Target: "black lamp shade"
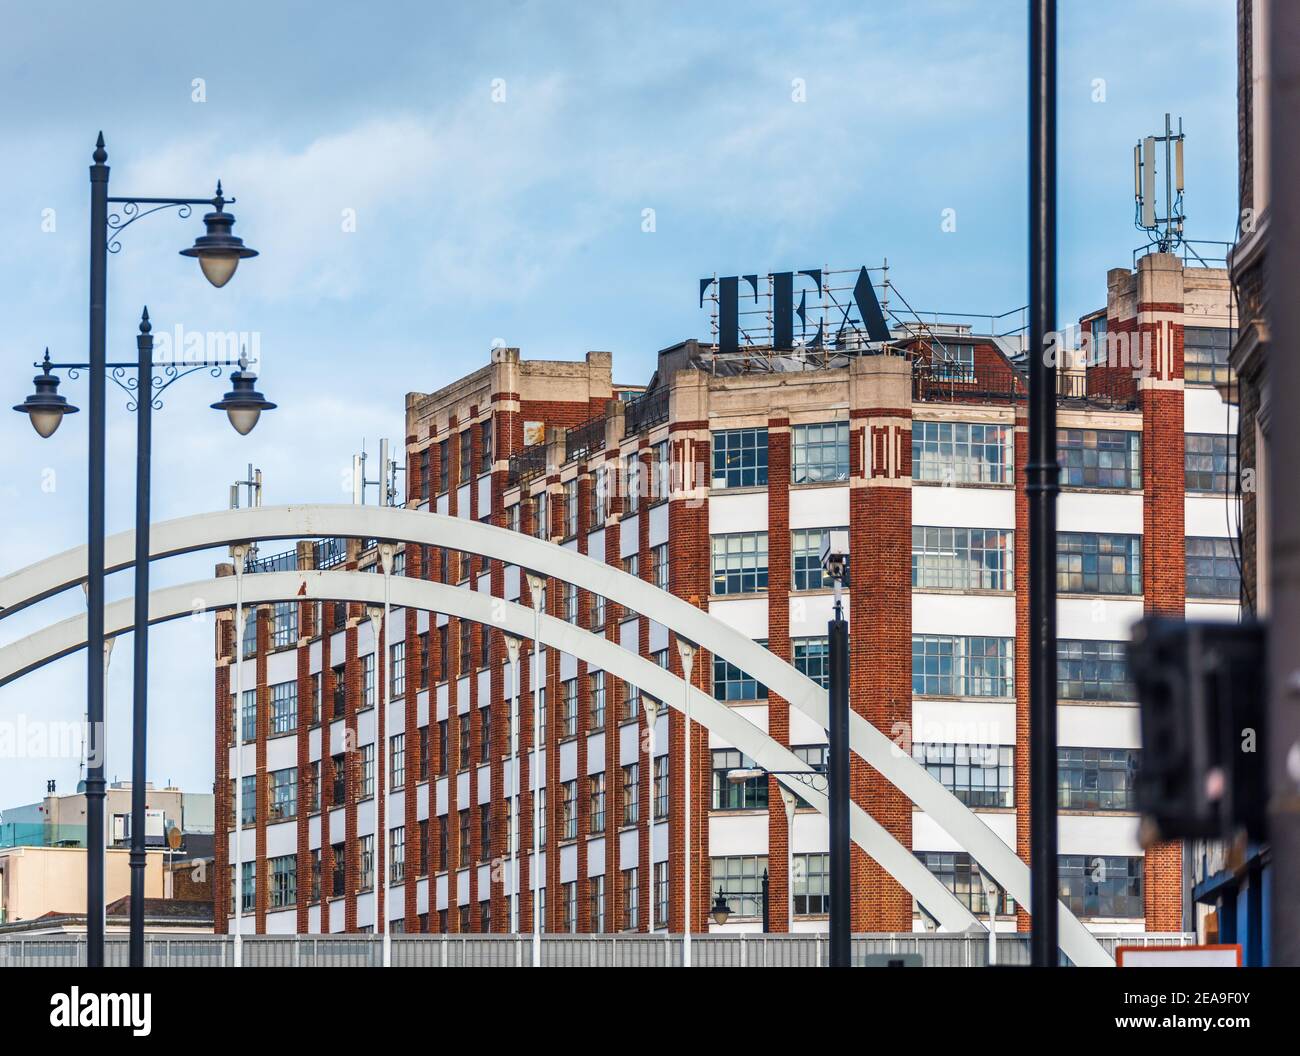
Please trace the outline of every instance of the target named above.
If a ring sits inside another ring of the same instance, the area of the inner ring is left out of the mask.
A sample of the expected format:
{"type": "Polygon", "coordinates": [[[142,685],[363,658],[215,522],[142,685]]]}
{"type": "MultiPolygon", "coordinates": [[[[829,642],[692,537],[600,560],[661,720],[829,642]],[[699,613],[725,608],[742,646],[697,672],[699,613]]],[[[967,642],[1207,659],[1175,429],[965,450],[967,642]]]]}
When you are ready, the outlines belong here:
{"type": "Polygon", "coordinates": [[[232,426],[242,435],[246,435],[255,427],[262,411],[273,409],[277,406],[253,388],[257,377],[243,369],[231,375],[232,390],[225,395],[223,399],[211,405],[213,409],[225,411],[232,426]]]}
{"type": "Polygon", "coordinates": [[[257,256],[257,251],[245,246],[242,240],[232,234],[231,229],[236,218],[222,207],[204,215],[206,234],[198,237],[192,247],[180,251],[180,255],[197,258],[204,274],[213,286],[220,288],[226,284],[234,274],[240,260],[257,256]]]}
{"type": "Polygon", "coordinates": [[[34,378],[35,392],[27,397],[23,403],[14,406],[13,410],[28,414],[33,426],[40,436],[47,438],[55,432],[65,414],[76,413],[79,409],[57,393],[59,379],[50,373],[48,364],[43,371],[34,378]]]}

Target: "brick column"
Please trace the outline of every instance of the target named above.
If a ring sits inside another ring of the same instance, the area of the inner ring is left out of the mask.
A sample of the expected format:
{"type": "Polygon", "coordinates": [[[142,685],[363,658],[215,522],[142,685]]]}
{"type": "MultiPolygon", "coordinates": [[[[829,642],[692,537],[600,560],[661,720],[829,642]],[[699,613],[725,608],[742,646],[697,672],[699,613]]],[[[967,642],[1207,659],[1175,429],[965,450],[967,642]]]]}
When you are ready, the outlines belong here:
{"type": "MultiPolygon", "coordinates": [[[[1145,615],[1185,617],[1185,474],[1183,325],[1183,266],[1175,256],[1151,253],[1138,261],[1137,332],[1147,351],[1148,375],[1138,380],[1143,426],[1143,512],[1142,571],[1145,615]]],[[[1181,931],[1183,926],[1182,885],[1182,843],[1166,842],[1146,848],[1144,894],[1145,927],[1150,931],[1181,931]]]]}
{"type": "MultiPolygon", "coordinates": [[[[790,518],[791,448],[790,420],[785,410],[772,410],[768,424],[768,649],[778,658],[788,663],[792,660],[790,633],[790,594],[792,582],[790,518]]],[[[768,778],[768,896],[770,931],[788,932],[789,885],[793,882],[787,867],[790,834],[779,781],[775,778],[768,778]]],[[[786,747],[790,744],[789,704],[784,698],[769,689],[768,704],[768,733],[786,747]]]]}
{"type": "MultiPolygon", "coordinates": [[[[869,356],[852,359],[849,370],[851,419],[850,442],[850,706],[888,736],[899,741],[911,725],[911,364],[905,356],[869,356]]],[[[912,925],[912,897],[876,863],[855,846],[852,856],[852,930],[909,931],[912,925]]],[[[912,846],[912,805],[904,794],[853,755],[850,794],[904,847],[912,846]]]]}

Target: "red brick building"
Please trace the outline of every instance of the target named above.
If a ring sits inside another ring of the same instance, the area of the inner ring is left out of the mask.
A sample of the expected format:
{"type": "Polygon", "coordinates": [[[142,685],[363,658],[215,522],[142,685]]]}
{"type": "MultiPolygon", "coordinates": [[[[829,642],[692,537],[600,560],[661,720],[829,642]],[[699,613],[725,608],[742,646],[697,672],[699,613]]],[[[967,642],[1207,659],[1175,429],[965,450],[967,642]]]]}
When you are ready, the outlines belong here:
{"type": "MultiPolygon", "coordinates": [[[[828,351],[815,357],[724,356],[693,340],[664,350],[646,386],[617,387],[607,352],[575,362],[528,362],[514,349],[495,349],[487,365],[439,391],[406,398],[407,506],[528,532],[618,566],[708,610],[815,678],[824,678],[831,591],[816,559],[825,531],[849,531],[852,706],[923,763],[1023,857],[1028,855],[1027,509],[1018,487],[1027,441],[1021,352],[1016,340],[957,325],[896,331],[891,355],[828,351]]],[[[1079,321],[1093,359],[1062,368],[1058,417],[1063,483],[1058,522],[1061,897],[1097,931],[1181,931],[1187,926],[1185,868],[1180,846],[1140,847],[1131,784],[1141,750],[1122,646],[1135,619],[1154,611],[1235,619],[1240,583],[1230,546],[1236,429],[1214,388],[1233,330],[1226,273],[1155,254],[1109,274],[1105,307],[1079,321]]],[[[397,610],[380,649],[361,605],[267,605],[249,635],[244,726],[248,931],[349,931],[372,927],[376,680],[389,677],[388,915],[403,931],[508,931],[509,703],[513,676],[501,632],[437,614],[397,610]]],[[[659,715],[652,759],[638,690],[568,655],[544,653],[543,860],[532,862],[532,721],[520,722],[521,929],[539,912],[548,932],[640,929],[683,926],[685,725],[677,712],[659,715]]],[[[749,775],[742,755],[697,725],[693,740],[692,928],[708,929],[708,905],[720,890],[733,912],[727,929],[758,929],[765,906],[771,930],[824,930],[828,895],[825,819],[800,807],[789,822],[773,779],[749,775]]],[[[977,913],[988,913],[977,867],[939,825],[863,763],[854,764],[852,795],[977,913]]],[[[691,678],[816,766],[826,760],[825,732],[734,666],[701,652],[691,678]]],[[[551,580],[545,609],[682,672],[671,630],[591,594],[551,580]]],[[[531,604],[527,576],[508,563],[407,545],[400,570],[531,604]]],[[[856,931],[913,930],[926,920],[901,887],[858,851],[854,853],[852,923],[856,931]]],[[[219,815],[231,826],[231,620],[219,619],[216,706],[219,815]]],[[[302,544],[282,565],[369,567],[375,552],[356,542],[302,544]]],[[[531,715],[533,660],[526,642],[520,672],[522,715],[531,715]]],[[[1027,927],[1023,910],[1001,898],[1001,928],[1027,927]]],[[[226,888],[217,911],[219,929],[232,911],[226,888]]]]}

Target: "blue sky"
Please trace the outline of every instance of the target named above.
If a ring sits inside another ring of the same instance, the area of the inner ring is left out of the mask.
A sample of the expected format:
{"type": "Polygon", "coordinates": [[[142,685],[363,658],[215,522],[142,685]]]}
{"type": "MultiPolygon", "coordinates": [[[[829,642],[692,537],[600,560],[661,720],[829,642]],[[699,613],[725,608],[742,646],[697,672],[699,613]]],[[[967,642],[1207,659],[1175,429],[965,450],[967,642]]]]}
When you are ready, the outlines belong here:
{"type": "MultiPolygon", "coordinates": [[[[258,331],[264,392],[281,406],[244,439],[206,408],[224,389],[202,373],[177,384],[155,420],[155,520],[225,506],[228,488],[251,460],[265,470],[267,502],[346,500],[340,483],[363,439],[402,438],[404,393],[432,390],[483,363],[498,338],[537,358],[577,358],[590,348],[614,351],[617,381],[644,382],[659,348],[708,333],[695,282],[705,275],[889,262],[896,287],[915,308],[996,314],[1026,303],[1026,5],[1018,0],[725,5],[481,3],[255,4],[233,0],[219,8],[137,3],[127,16],[100,5],[54,2],[9,13],[0,46],[0,128],[7,162],[0,181],[0,295],[6,322],[0,342],[11,404],[26,395],[42,347],[67,360],[86,356],[87,179],[95,132],[105,131],[115,194],[204,196],[218,177],[238,200],[236,232],[262,252],[218,292],[178,255],[202,226],[164,213],[132,226],[109,271],[109,354],[127,359],[142,304],[161,329],[258,331]],[[655,231],[642,231],[644,209],[654,209],[655,231]]],[[[1127,266],[1142,237],[1132,228],[1131,145],[1171,114],[1185,119],[1189,238],[1232,239],[1236,204],[1235,25],[1232,0],[1061,3],[1059,88],[1061,320],[1101,305],[1107,268],[1127,266]]],[[[4,571],[85,541],[85,415],[42,442],[16,413],[1,417],[0,566],[4,571]]],[[[153,631],[150,778],[204,791],[212,784],[212,627],[205,617],[153,631]]],[[[77,655],[0,690],[0,723],[81,717],[85,660],[77,655]]],[[[130,524],[134,422],[110,385],[110,532],[130,524]]],[[[38,798],[48,777],[68,791],[78,778],[76,758],[0,759],[0,808],[38,798]]],[[[129,776],[130,638],[117,647],[109,677],[109,777],[129,776]]],[[[79,592],[0,622],[1,643],[81,608],[79,592]]],[[[220,553],[155,565],[158,584],[207,578],[220,553]]],[[[65,394],[84,405],[84,380],[64,383],[65,394]]],[[[109,597],[129,593],[129,581],[115,576],[109,597]]]]}

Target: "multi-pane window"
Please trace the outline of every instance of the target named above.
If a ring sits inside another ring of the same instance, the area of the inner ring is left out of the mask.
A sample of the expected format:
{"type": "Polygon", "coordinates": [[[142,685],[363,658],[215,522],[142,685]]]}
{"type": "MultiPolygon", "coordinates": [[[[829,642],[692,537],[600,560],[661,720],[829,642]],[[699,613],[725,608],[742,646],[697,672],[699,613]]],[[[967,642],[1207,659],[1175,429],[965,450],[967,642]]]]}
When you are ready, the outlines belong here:
{"type": "Polygon", "coordinates": [[[489,804],[485,803],[479,805],[478,813],[479,831],[479,861],[488,861],[491,857],[491,813],[489,804]]]}
{"type": "Polygon", "coordinates": [[[651,447],[651,474],[649,482],[649,500],[652,504],[669,498],[671,490],[671,458],[669,441],[664,439],[651,447]]]}
{"type": "Polygon", "coordinates": [[[955,743],[913,743],[913,757],[938,781],[964,804],[971,807],[1010,807],[1014,805],[1014,746],[955,743]]]}
{"type": "Polygon", "coordinates": [[[603,595],[593,594],[591,598],[591,630],[599,631],[604,629],[607,618],[607,601],[603,595]]]}
{"type": "Polygon", "coordinates": [[[439,816],[438,821],[439,838],[438,843],[439,852],[438,857],[438,870],[447,871],[449,867],[450,853],[449,818],[445,814],[439,816]]]}
{"type": "MultiPolygon", "coordinates": [[[[941,882],[975,915],[987,914],[989,908],[979,869],[967,852],[944,852],[916,851],[916,856],[937,879],[941,882]]],[[[999,894],[1000,905],[996,908],[998,913],[1013,912],[1014,904],[1004,893],[999,894]]]]}
{"type": "Polygon", "coordinates": [[[272,610],[272,646],[276,649],[296,644],[298,636],[298,602],[276,602],[272,610]]]}
{"type": "Polygon", "coordinates": [[[310,904],[320,903],[322,890],[321,859],[321,849],[317,848],[310,851],[310,904]]]}
{"type": "Polygon", "coordinates": [[[297,816],[297,795],[298,775],[297,766],[270,772],[268,776],[269,820],[273,822],[289,820],[297,816]]]}
{"type": "Polygon", "coordinates": [[[561,839],[568,840],[576,839],[578,832],[578,807],[577,800],[578,792],[576,779],[562,783],[561,788],[562,795],[561,806],[561,839]]]}
{"type": "Polygon", "coordinates": [[[669,778],[668,755],[655,756],[654,763],[653,814],[656,821],[663,820],[668,817],[669,802],[669,778]]]}
{"type": "Polygon", "coordinates": [[[241,721],[241,733],[243,741],[251,741],[256,739],[257,733],[257,691],[253,689],[245,689],[242,694],[241,721]]]}
{"type": "Polygon", "coordinates": [[[490,705],[484,705],[479,710],[479,745],[480,749],[479,756],[479,763],[488,763],[490,759],[492,736],[492,710],[490,705]]]}
{"type": "MultiPolygon", "coordinates": [[[[833,587],[834,582],[821,566],[821,549],[830,532],[837,530],[847,532],[847,528],[834,529],[832,528],[794,530],[791,534],[792,589],[797,590],[809,590],[833,587]]],[[[849,585],[849,566],[846,560],[843,585],[849,585]]]]}
{"type": "Polygon", "coordinates": [[[1240,595],[1240,568],[1230,537],[1189,537],[1185,539],[1186,549],[1185,583],[1187,597],[1192,598],[1221,598],[1238,599],[1240,595]]]}
{"type": "Polygon", "coordinates": [[[309,677],[309,724],[315,726],[322,720],[322,689],[323,677],[321,672],[316,672],[309,677]]]}
{"type": "Polygon", "coordinates": [[[277,909],[292,906],[296,903],[297,855],[285,855],[270,858],[268,862],[270,883],[270,909],[277,909]]]}
{"type": "Polygon", "coordinates": [[[375,762],[374,743],[361,746],[358,750],[360,757],[360,798],[367,798],[375,795],[375,762]]]}
{"type": "Polygon", "coordinates": [[[794,872],[793,883],[794,915],[799,916],[827,915],[830,911],[829,876],[829,854],[825,853],[794,854],[794,872]]]}
{"type": "Polygon", "coordinates": [[[1133,430],[1063,429],[1057,430],[1058,458],[1061,468],[1060,484],[1066,487],[1137,489],[1142,487],[1141,465],[1142,461],[1141,433],[1133,430]]]}
{"type": "Polygon", "coordinates": [[[298,708],[298,686],[296,681],[287,681],[270,686],[271,702],[271,736],[285,734],[293,731],[297,728],[298,708]]]}
{"type": "Polygon", "coordinates": [[[713,691],[716,700],[726,701],[765,699],[768,695],[767,688],[735,665],[715,654],[713,658],[713,691]]]}
{"type": "Polygon", "coordinates": [[[639,578],[640,574],[639,555],[635,552],[623,558],[623,571],[631,576],[639,578]]]}
{"type": "Polygon", "coordinates": [[[1128,701],[1134,699],[1134,692],[1129,682],[1125,642],[1120,641],[1060,639],[1057,644],[1057,698],[1067,700],[1108,701],[1128,701]]]}
{"type": "Polygon", "coordinates": [[[439,483],[438,490],[440,494],[447,492],[449,488],[450,472],[449,441],[445,439],[438,444],[439,455],[438,459],[439,469],[439,483]]]}
{"type": "Polygon", "coordinates": [[[560,735],[563,739],[576,736],[577,732],[578,704],[577,681],[576,678],[561,681],[560,735]]]}
{"type": "Polygon", "coordinates": [[[471,736],[471,717],[468,711],[457,714],[458,754],[458,768],[465,771],[471,764],[472,751],[471,736]]]}
{"type": "Polygon", "coordinates": [[[576,624],[578,619],[578,589],[575,583],[563,582],[561,586],[561,596],[564,620],[572,624],[576,624]]]}
{"type": "Polygon", "coordinates": [[[650,555],[653,585],[662,590],[667,590],[669,586],[669,548],[667,543],[663,543],[651,548],[650,555]]]}
{"type": "Polygon", "coordinates": [[[390,644],[389,651],[390,699],[396,699],[404,696],[406,676],[406,641],[390,644]]]}
{"type": "Polygon", "coordinates": [[[1057,747],[1058,808],[1093,811],[1132,811],[1137,809],[1135,797],[1135,780],[1140,757],[1139,749],[1111,748],[1057,747]]]}
{"type": "Polygon", "coordinates": [[[242,643],[242,649],[244,657],[249,657],[255,654],[257,650],[257,627],[259,616],[258,610],[254,609],[250,611],[246,609],[245,614],[244,631],[241,637],[242,643]]]}
{"type": "Polygon", "coordinates": [[[430,496],[430,449],[426,447],[419,451],[417,456],[420,485],[420,499],[427,503],[430,496]]]}
{"type": "Polygon", "coordinates": [[[606,467],[600,466],[593,475],[589,521],[587,526],[591,531],[603,526],[608,513],[609,486],[608,482],[609,474],[606,467]]]}
{"type": "Polygon", "coordinates": [[[1237,437],[1230,434],[1186,434],[1185,439],[1185,489],[1190,492],[1228,494],[1234,490],[1237,473],[1237,437]]]}
{"type": "Polygon", "coordinates": [[[405,780],[405,733],[398,733],[389,738],[389,788],[393,791],[399,791],[404,788],[405,780]]]}
{"type": "Polygon", "coordinates": [[[563,518],[563,537],[570,538],[576,536],[579,530],[579,482],[576,477],[562,484],[563,518]]]}
{"type": "Polygon", "coordinates": [[[765,531],[713,535],[711,539],[712,555],[713,593],[718,595],[755,593],[766,591],[768,586],[768,536],[765,531]]]}
{"type": "Polygon", "coordinates": [[[461,620],[459,625],[458,674],[463,677],[472,671],[473,639],[473,624],[467,620],[461,620]]]}
{"type": "Polygon", "coordinates": [[[465,429],[458,434],[459,466],[459,483],[464,484],[468,482],[472,475],[472,440],[473,434],[472,429],[465,429]]]}
{"type": "Polygon", "coordinates": [[[791,638],[793,666],[800,672],[825,688],[829,688],[829,651],[828,638],[824,636],[791,638]]]}
{"type": "Polygon", "coordinates": [[[549,539],[551,535],[549,500],[549,492],[543,491],[533,496],[534,532],[535,537],[542,539],[549,539]]]}
{"type": "Polygon", "coordinates": [[[912,475],[914,480],[955,484],[1007,484],[1013,481],[1014,430],[1012,425],[977,423],[914,421],[912,428],[912,475]]]}
{"type": "Polygon", "coordinates": [[[398,826],[389,831],[388,865],[389,883],[399,883],[405,878],[405,826],[398,826]]]}
{"type": "Polygon", "coordinates": [[[997,637],[938,635],[912,635],[912,674],[913,692],[918,695],[973,697],[1009,697],[1014,695],[1014,639],[997,637]]]}
{"type": "Polygon", "coordinates": [[[448,680],[450,668],[450,623],[445,623],[437,627],[437,681],[444,682],[448,680]]]}
{"type": "Polygon", "coordinates": [[[768,481],[768,434],[766,428],[747,428],[713,432],[711,437],[713,466],[711,486],[715,489],[767,486],[768,481]]]}
{"type": "Polygon", "coordinates": [[[1136,595],[1142,593],[1141,537],[1137,535],[1059,532],[1057,536],[1057,588],[1060,593],[1117,594],[1136,595]]]}
{"type": "Polygon", "coordinates": [[[750,775],[737,774],[733,772],[755,770],[755,762],[735,749],[714,749],[712,753],[712,809],[718,811],[753,810],[766,810],[768,805],[768,777],[760,772],[750,775]],[[733,777],[744,777],[734,781],[733,777]]]}
{"type": "Polygon", "coordinates": [[[575,880],[562,884],[561,932],[576,933],[577,927],[577,884],[575,880]]]}
{"type": "Polygon", "coordinates": [[[990,590],[1014,590],[1014,534],[1011,529],[939,527],[914,525],[912,529],[912,586],[920,589],[931,588],[961,590],[981,589],[990,590]]]}
{"type": "Polygon", "coordinates": [[[607,794],[605,773],[602,771],[588,776],[589,790],[589,825],[591,834],[596,834],[605,832],[606,804],[607,794]]]}
{"type": "Polygon", "coordinates": [[[633,763],[621,766],[622,780],[622,819],[621,824],[625,826],[636,825],[639,820],[639,776],[640,770],[639,763],[633,763]]]}
{"type": "Polygon", "coordinates": [[[343,897],[346,887],[346,869],[345,846],[341,843],[331,844],[332,859],[331,893],[333,897],[343,897]]]}
{"type": "Polygon", "coordinates": [[[663,861],[654,863],[653,870],[654,902],[654,920],[659,928],[666,928],[668,917],[669,893],[669,875],[667,862],[663,861]]]}
{"type": "Polygon", "coordinates": [[[458,849],[459,853],[458,864],[463,865],[469,863],[472,853],[472,842],[471,813],[469,809],[463,809],[458,812],[458,849]]]}
{"type": "Polygon", "coordinates": [[[640,696],[640,690],[630,682],[622,682],[623,691],[619,705],[618,722],[637,720],[640,696]]]}
{"type": "Polygon", "coordinates": [[[374,885],[374,835],[365,835],[358,838],[358,856],[360,867],[359,890],[368,890],[374,885]]]}
{"type": "Polygon", "coordinates": [[[362,671],[362,708],[374,707],[376,703],[376,675],[375,654],[371,652],[361,657],[362,671]]]}
{"type": "Polygon", "coordinates": [[[238,899],[242,913],[253,912],[255,901],[256,877],[255,862],[246,861],[241,864],[241,875],[240,890],[238,899]]]}
{"type": "Polygon", "coordinates": [[[589,730],[593,732],[604,729],[606,718],[606,688],[605,671],[594,671],[589,674],[589,711],[590,715],[589,730]]]}
{"type": "Polygon", "coordinates": [[[639,926],[639,871],[637,867],[620,870],[620,904],[622,909],[621,929],[625,931],[636,931],[639,926]]]}
{"type": "Polygon", "coordinates": [[[623,457],[623,472],[625,492],[625,500],[624,507],[625,513],[630,514],[638,512],[640,505],[642,482],[642,465],[640,457],[635,453],[631,453],[623,457]]]}
{"type": "Polygon", "coordinates": [[[1185,383],[1189,385],[1221,385],[1228,383],[1229,367],[1229,353],[1235,337],[1235,329],[1185,326],[1183,332],[1184,364],[1185,383]]]}
{"type": "Polygon", "coordinates": [[[480,449],[478,472],[482,474],[490,472],[493,464],[493,431],[492,420],[489,418],[479,423],[480,449]]]}
{"type": "Polygon", "coordinates": [[[1061,900],[1075,916],[1085,918],[1115,918],[1138,919],[1145,916],[1143,889],[1143,857],[1076,855],[1061,855],[1058,860],[1058,881],[1061,900]]]}
{"type": "Polygon", "coordinates": [[[519,532],[521,529],[521,503],[516,503],[506,508],[506,526],[510,531],[519,532]]]}
{"type": "Polygon", "coordinates": [[[592,933],[602,933],[606,931],[605,910],[605,875],[602,873],[588,878],[590,907],[590,928],[592,933]]]}
{"type": "Polygon", "coordinates": [[[712,857],[711,862],[711,890],[720,893],[733,915],[741,917],[759,917],[762,913],[762,879],[768,865],[767,855],[736,856],[712,857]]]}
{"type": "Polygon", "coordinates": [[[331,786],[331,806],[338,806],[344,804],[346,793],[347,756],[341,753],[331,756],[331,765],[330,772],[332,777],[331,786]]]}
{"type": "Polygon", "coordinates": [[[792,483],[797,484],[847,480],[849,473],[849,425],[847,421],[795,426],[792,431],[792,483]]]}
{"type": "Polygon", "coordinates": [[[973,381],[975,377],[975,349],[973,344],[948,341],[935,350],[935,376],[944,380],[973,381]]]}

